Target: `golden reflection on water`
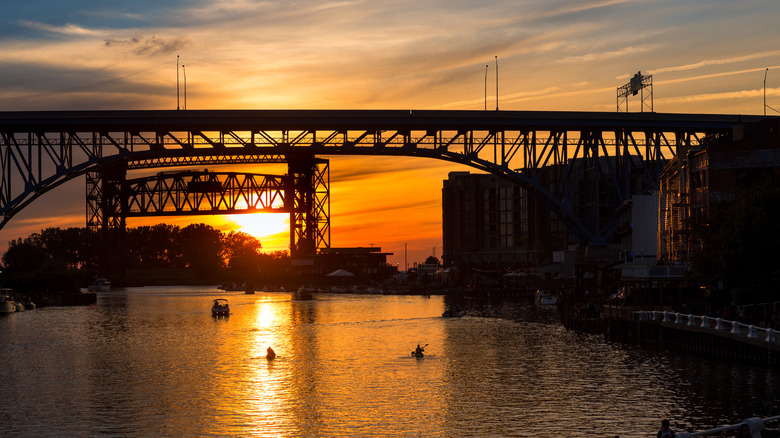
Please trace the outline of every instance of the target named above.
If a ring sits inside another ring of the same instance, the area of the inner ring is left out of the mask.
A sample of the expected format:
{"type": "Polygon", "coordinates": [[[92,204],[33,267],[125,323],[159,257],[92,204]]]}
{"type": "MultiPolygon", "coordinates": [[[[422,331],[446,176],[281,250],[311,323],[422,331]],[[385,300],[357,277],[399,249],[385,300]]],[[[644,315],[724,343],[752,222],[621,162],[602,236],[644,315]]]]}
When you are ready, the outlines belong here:
{"type": "Polygon", "coordinates": [[[244,400],[242,417],[253,419],[249,428],[254,436],[278,436],[286,421],[285,411],[289,410],[290,401],[283,381],[284,367],[280,366],[278,370],[276,364],[285,361],[284,347],[291,343],[284,337],[290,331],[280,329],[288,323],[290,302],[281,302],[270,297],[263,297],[254,303],[249,317],[246,321],[246,330],[251,333],[248,343],[249,355],[253,360],[251,366],[247,368],[248,372],[244,393],[239,399],[244,400]],[[268,347],[273,348],[278,355],[276,359],[270,360],[266,358],[268,347]]]}

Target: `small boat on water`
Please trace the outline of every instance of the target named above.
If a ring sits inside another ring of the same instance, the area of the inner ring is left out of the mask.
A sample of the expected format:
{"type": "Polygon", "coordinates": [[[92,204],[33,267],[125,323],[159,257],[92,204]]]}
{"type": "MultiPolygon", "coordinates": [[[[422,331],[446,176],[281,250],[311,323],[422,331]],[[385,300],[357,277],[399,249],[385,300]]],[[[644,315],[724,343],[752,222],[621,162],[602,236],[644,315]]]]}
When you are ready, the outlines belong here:
{"type": "Polygon", "coordinates": [[[313,293],[317,291],[315,288],[311,287],[301,286],[297,291],[293,293],[293,300],[309,300],[313,299],[313,293]]]}
{"type": "Polygon", "coordinates": [[[8,288],[0,288],[0,314],[5,313],[11,313],[16,312],[16,308],[14,300],[12,296],[12,289],[8,288]]]}
{"type": "Polygon", "coordinates": [[[111,286],[111,282],[103,277],[96,277],[92,282],[87,288],[89,292],[108,292],[111,286]]]}
{"type": "Polygon", "coordinates": [[[213,316],[217,317],[218,316],[229,316],[229,305],[227,299],[219,299],[215,299],[213,303],[211,311],[213,316]]]}

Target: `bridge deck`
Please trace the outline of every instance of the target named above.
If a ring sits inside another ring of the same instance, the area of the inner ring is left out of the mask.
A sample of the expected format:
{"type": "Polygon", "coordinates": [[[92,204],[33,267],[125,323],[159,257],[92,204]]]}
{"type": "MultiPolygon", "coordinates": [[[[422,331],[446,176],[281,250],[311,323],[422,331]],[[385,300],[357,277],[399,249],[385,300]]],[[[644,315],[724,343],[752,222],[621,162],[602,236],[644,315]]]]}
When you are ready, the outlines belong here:
{"type": "Polygon", "coordinates": [[[65,130],[146,131],[169,130],[191,130],[195,126],[199,130],[244,130],[257,129],[276,130],[331,129],[407,129],[416,130],[468,128],[490,130],[502,129],[581,130],[585,128],[607,131],[617,129],[674,131],[679,129],[708,131],[713,130],[722,131],[740,123],[752,124],[766,118],[762,116],[711,114],[633,113],[599,112],[525,111],[459,111],[437,110],[180,110],[113,110],[109,111],[46,111],[0,112],[0,130],[7,131],[65,130]]]}

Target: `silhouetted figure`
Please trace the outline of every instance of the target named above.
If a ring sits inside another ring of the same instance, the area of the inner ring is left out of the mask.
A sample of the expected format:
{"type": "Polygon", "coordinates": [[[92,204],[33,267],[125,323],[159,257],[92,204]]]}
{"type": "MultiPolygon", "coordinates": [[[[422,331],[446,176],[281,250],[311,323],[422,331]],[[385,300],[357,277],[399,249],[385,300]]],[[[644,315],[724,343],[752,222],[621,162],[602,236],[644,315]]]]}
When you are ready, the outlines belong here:
{"type": "Polygon", "coordinates": [[[657,438],[675,438],[675,433],[670,428],[670,424],[669,420],[665,419],[663,420],[662,421],[662,426],[661,430],[659,430],[657,434],[657,438]]]}
{"type": "Polygon", "coordinates": [[[270,360],[275,359],[276,355],[275,351],[269,346],[267,349],[267,359],[270,360]]]}
{"type": "Polygon", "coordinates": [[[748,424],[742,424],[737,430],[735,437],[740,438],[750,438],[751,436],[750,430],[748,424]]]}
{"type": "Polygon", "coordinates": [[[424,355],[423,351],[425,349],[418,344],[417,347],[413,353],[412,351],[412,355],[415,357],[423,357],[424,355]]]}

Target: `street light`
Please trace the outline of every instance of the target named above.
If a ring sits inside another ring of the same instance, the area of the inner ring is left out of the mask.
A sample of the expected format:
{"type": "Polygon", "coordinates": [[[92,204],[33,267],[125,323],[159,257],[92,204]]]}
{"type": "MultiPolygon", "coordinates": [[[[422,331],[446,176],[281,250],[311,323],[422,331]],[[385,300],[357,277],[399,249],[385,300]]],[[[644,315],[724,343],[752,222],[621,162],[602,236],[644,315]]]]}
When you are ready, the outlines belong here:
{"type": "Polygon", "coordinates": [[[766,68],[763,86],[763,115],[766,116],[766,81],[769,68],[766,68]]]}
{"type": "Polygon", "coordinates": [[[183,77],[184,81],[184,110],[188,109],[187,108],[187,95],[186,76],[186,72],[185,65],[182,64],[183,77]]]}
{"type": "Polygon", "coordinates": [[[486,101],[487,97],[487,77],[489,65],[486,65],[485,72],[485,79],[484,77],[485,86],[484,90],[485,94],[484,102],[484,106],[485,112],[487,107],[486,101]]]}
{"type": "Polygon", "coordinates": [[[179,103],[179,55],[177,55],[177,110],[181,109],[180,108],[179,103]]]}
{"type": "Polygon", "coordinates": [[[495,56],[496,74],[496,111],[500,110],[499,109],[499,90],[498,85],[499,81],[498,76],[498,70],[497,55],[495,56]]]}

